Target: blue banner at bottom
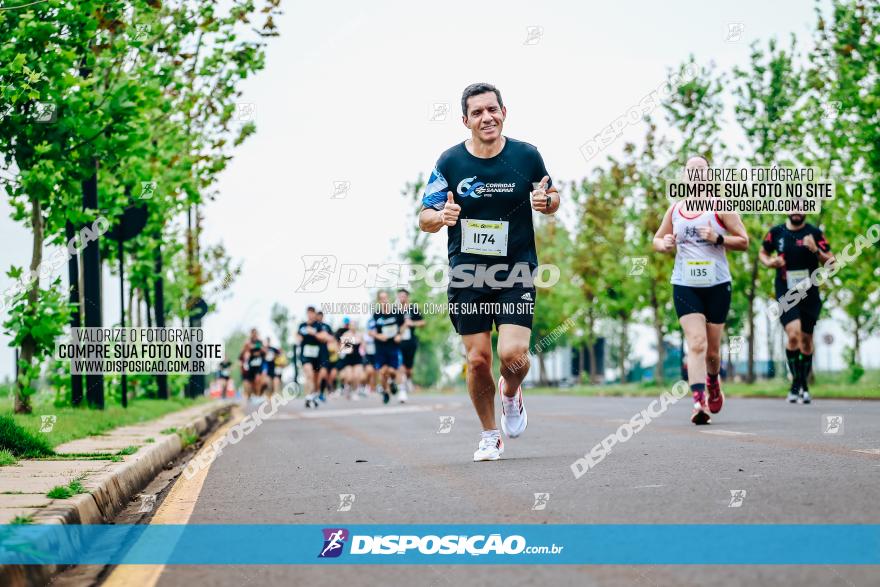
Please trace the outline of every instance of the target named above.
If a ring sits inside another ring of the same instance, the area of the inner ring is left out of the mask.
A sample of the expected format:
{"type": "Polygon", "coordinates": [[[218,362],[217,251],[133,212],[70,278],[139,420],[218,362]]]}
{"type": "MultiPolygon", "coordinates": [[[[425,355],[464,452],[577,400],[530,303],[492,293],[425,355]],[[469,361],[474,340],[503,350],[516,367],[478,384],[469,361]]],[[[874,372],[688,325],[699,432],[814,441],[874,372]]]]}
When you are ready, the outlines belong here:
{"type": "Polygon", "coordinates": [[[455,525],[433,524],[399,525],[214,525],[0,525],[0,564],[142,564],[191,565],[408,564],[512,564],[679,565],[704,564],[729,565],[880,565],[880,525],[711,525],[455,525]]]}

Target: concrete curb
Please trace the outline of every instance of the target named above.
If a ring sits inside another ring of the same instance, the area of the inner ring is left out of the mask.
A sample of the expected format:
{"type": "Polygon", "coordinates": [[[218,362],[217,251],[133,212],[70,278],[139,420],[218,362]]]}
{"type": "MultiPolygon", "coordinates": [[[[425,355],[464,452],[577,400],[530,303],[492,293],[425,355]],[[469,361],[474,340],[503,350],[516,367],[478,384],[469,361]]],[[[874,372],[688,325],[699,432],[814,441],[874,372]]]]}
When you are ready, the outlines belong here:
{"type": "MultiPolygon", "coordinates": [[[[130,501],[137,493],[157,476],[168,462],[173,461],[183,450],[180,434],[171,434],[154,443],[143,446],[129,460],[118,463],[102,475],[87,479],[86,483],[89,493],[77,495],[65,500],[59,500],[34,517],[34,522],[40,524],[101,524],[110,522],[130,501]]],[[[58,565],[0,565],[0,585],[12,587],[27,587],[46,584],[65,567],[58,565]]],[[[227,414],[236,403],[229,401],[211,403],[206,411],[192,420],[183,428],[196,434],[200,437],[216,425],[222,414],[227,414]]]]}

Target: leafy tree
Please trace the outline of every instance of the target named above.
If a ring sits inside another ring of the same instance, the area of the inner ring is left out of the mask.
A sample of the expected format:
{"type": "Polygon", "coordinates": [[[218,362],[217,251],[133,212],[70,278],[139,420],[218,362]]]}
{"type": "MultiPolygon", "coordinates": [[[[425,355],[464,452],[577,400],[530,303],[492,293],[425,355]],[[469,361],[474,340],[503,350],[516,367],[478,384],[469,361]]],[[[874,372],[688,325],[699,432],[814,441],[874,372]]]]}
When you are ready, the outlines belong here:
{"type": "Polygon", "coordinates": [[[287,307],[276,302],[272,307],[270,313],[270,319],[274,327],[275,332],[279,338],[280,349],[285,352],[290,348],[291,322],[291,318],[290,313],[287,307]]]}
{"type": "MultiPolygon", "coordinates": [[[[779,49],[775,40],[770,39],[765,50],[758,41],[753,44],[748,67],[733,69],[734,86],[731,91],[737,100],[734,110],[736,119],[746,136],[744,163],[750,167],[772,167],[792,158],[804,143],[804,113],[798,103],[806,88],[804,72],[796,65],[795,39],[792,35],[789,51],[779,49]]],[[[729,255],[732,267],[737,277],[733,282],[733,295],[736,300],[745,300],[746,320],[748,334],[747,359],[747,381],[755,381],[755,301],[760,291],[772,291],[772,273],[762,266],[758,257],[763,237],[769,228],[766,216],[746,213],[742,218],[750,237],[749,249],[746,253],[729,255]]],[[[732,315],[738,317],[744,315],[740,310],[741,304],[737,303],[732,315]]],[[[730,331],[736,331],[736,324],[730,324],[730,331]]]]}
{"type": "Polygon", "coordinates": [[[652,247],[653,237],[661,223],[669,204],[666,194],[666,186],[662,171],[664,163],[658,160],[668,149],[662,136],[658,136],[656,125],[649,116],[646,120],[647,128],[644,148],[635,156],[636,176],[635,196],[633,204],[634,226],[633,244],[634,256],[648,257],[641,270],[634,263],[632,273],[636,274],[639,286],[644,293],[644,299],[640,306],[648,309],[655,334],[658,357],[654,375],[655,381],[661,385],[664,380],[664,366],[666,358],[665,340],[667,335],[678,327],[672,301],[672,292],[669,283],[673,265],[673,256],[654,253],[652,247]]]}
{"type": "MultiPolygon", "coordinates": [[[[877,64],[880,60],[880,4],[848,0],[834,0],[827,19],[817,6],[816,48],[810,57],[808,80],[811,90],[806,117],[816,147],[826,159],[828,168],[836,178],[836,199],[823,205],[823,220],[827,220],[826,229],[832,242],[838,242],[837,256],[845,245],[863,239],[868,228],[880,222],[880,148],[880,86],[877,82],[877,64]]],[[[854,343],[846,355],[854,378],[861,372],[860,355],[862,340],[880,327],[876,306],[880,300],[880,270],[876,263],[876,249],[868,249],[864,253],[842,266],[833,281],[832,299],[847,314],[854,343]]]]}
{"type": "MultiPolygon", "coordinates": [[[[418,385],[427,387],[435,385],[440,382],[442,368],[452,360],[454,347],[451,343],[452,330],[448,316],[438,313],[424,313],[425,326],[419,328],[417,334],[419,343],[418,358],[414,366],[413,379],[418,385]]],[[[401,253],[401,261],[406,264],[417,265],[428,265],[445,262],[445,258],[441,259],[434,255],[429,255],[427,249],[431,235],[420,230],[416,218],[422,206],[421,201],[425,186],[424,176],[420,174],[415,182],[407,182],[400,193],[413,212],[413,221],[408,230],[406,244],[401,253]]],[[[410,301],[422,307],[427,303],[439,308],[448,302],[445,288],[432,289],[425,280],[419,280],[409,284],[407,288],[410,292],[410,301]]]]}
{"type": "MultiPolygon", "coordinates": [[[[553,266],[558,270],[559,280],[548,287],[536,287],[536,298],[530,344],[530,349],[537,356],[539,380],[546,384],[545,354],[573,338],[572,329],[576,326],[569,326],[570,318],[575,325],[580,324],[579,288],[571,281],[575,274],[572,268],[570,255],[572,244],[571,236],[564,226],[553,216],[536,217],[535,235],[536,245],[539,262],[543,265],[553,266]]],[[[541,271],[538,280],[549,280],[552,275],[548,272],[541,271]]]]}

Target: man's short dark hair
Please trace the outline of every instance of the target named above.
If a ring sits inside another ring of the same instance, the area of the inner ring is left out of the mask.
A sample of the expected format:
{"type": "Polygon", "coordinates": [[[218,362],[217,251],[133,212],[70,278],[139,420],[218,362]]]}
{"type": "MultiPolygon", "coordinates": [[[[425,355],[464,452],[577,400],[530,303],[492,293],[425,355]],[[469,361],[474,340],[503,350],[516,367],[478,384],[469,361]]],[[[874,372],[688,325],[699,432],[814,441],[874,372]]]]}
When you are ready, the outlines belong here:
{"type": "Polygon", "coordinates": [[[316,310],[317,309],[313,306],[308,306],[306,310],[308,311],[306,312],[315,312],[316,310]]]}
{"type": "Polygon", "coordinates": [[[494,92],[497,98],[499,106],[503,108],[503,101],[499,90],[494,85],[486,83],[476,83],[468,86],[464,89],[461,100],[461,104],[463,116],[467,117],[467,101],[470,97],[490,92],[494,92]]]}
{"type": "Polygon", "coordinates": [[[405,288],[399,288],[397,291],[397,293],[406,293],[408,296],[410,292],[405,288]]]}

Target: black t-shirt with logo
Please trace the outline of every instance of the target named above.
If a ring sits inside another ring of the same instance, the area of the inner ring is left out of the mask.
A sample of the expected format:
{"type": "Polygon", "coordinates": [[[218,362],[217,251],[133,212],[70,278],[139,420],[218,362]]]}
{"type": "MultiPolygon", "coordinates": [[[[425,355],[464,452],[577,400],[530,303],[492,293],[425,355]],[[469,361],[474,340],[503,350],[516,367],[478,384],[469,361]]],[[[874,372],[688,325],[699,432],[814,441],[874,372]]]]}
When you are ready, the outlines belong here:
{"type": "Polygon", "coordinates": [[[394,342],[393,338],[402,331],[404,320],[403,314],[392,310],[390,313],[374,313],[368,324],[368,330],[373,330],[380,334],[388,336],[390,340],[384,341],[375,338],[375,344],[377,348],[386,348],[397,347],[398,343],[394,342]]]}
{"type": "Polygon", "coordinates": [[[274,365],[280,352],[280,350],[276,347],[271,346],[267,346],[265,350],[265,354],[264,361],[269,364],[274,365]]]}
{"type": "MultiPolygon", "coordinates": [[[[784,224],[772,227],[765,237],[762,244],[764,250],[769,254],[775,251],[785,260],[785,267],[776,269],[775,288],[777,297],[781,296],[790,288],[789,281],[790,273],[806,271],[809,276],[820,266],[818,255],[804,245],[803,240],[805,236],[812,235],[819,250],[826,253],[830,251],[830,247],[820,228],[805,223],[799,230],[791,230],[784,224]]],[[[812,287],[807,291],[811,295],[818,295],[818,288],[812,287]]]]}
{"type": "Polygon", "coordinates": [[[248,370],[252,373],[258,373],[262,368],[266,353],[262,347],[258,348],[255,347],[250,349],[247,356],[247,364],[248,370]]]}
{"type": "Polygon", "coordinates": [[[302,322],[298,327],[297,331],[302,337],[300,352],[301,357],[305,360],[317,359],[321,353],[326,351],[326,344],[317,338],[317,334],[325,331],[321,322],[316,321],[314,322],[302,322]],[[311,326],[315,331],[315,334],[309,334],[306,329],[311,326]]]}
{"type": "Polygon", "coordinates": [[[317,333],[321,332],[321,322],[302,322],[298,327],[297,331],[300,335],[302,337],[301,346],[310,345],[319,345],[322,343],[316,338],[317,333]],[[307,330],[310,326],[315,330],[315,334],[309,334],[307,330]]]}
{"type": "MultiPolygon", "coordinates": [[[[490,158],[479,158],[469,153],[463,141],[445,151],[438,160],[432,172],[422,200],[423,207],[442,210],[447,200],[447,192],[453,191],[455,203],[462,207],[457,225],[448,228],[448,255],[451,268],[464,264],[483,265],[526,263],[533,269],[538,265],[530,197],[534,184],[549,175],[539,152],[534,145],[506,137],[506,142],[500,153],[490,158]],[[503,242],[501,222],[506,222],[507,240],[503,242]],[[464,252],[462,246],[463,228],[467,231],[464,252]],[[472,221],[464,228],[466,220],[472,221]]],[[[504,279],[504,272],[498,272],[499,279],[504,279]]]]}

